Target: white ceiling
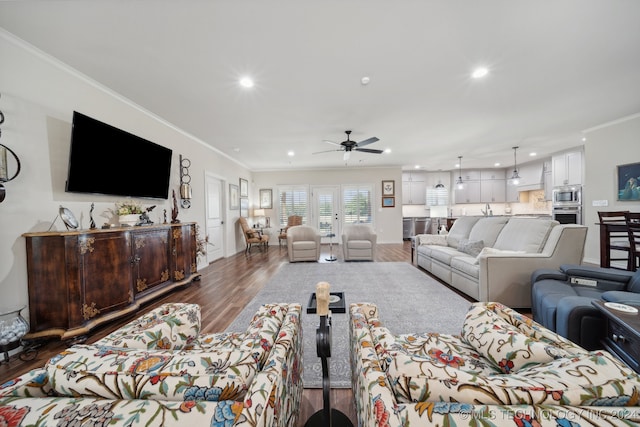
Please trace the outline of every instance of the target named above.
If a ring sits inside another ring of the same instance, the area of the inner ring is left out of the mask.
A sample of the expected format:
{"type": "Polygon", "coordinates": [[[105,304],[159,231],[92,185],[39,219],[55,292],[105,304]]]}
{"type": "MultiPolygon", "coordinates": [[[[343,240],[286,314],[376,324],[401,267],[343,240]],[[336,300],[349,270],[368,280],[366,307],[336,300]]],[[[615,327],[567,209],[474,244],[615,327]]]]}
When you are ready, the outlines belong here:
{"type": "Polygon", "coordinates": [[[305,1],[121,0],[49,1],[0,1],[0,26],[254,170],[345,167],[341,152],[313,153],[334,148],[322,140],[344,141],[344,130],[353,129],[352,139],[359,141],[375,135],[380,141],[366,148],[391,149],[391,154],[353,153],[346,167],[389,166],[412,168],[417,163],[427,170],[452,169],[461,154],[464,167],[492,167],[497,160],[507,167],[513,165],[513,146],[518,145],[518,163],[527,162],[530,150],[541,156],[582,144],[581,131],[640,111],[640,0],[447,0],[435,1],[343,0],[305,1]],[[483,64],[491,73],[482,80],[470,79],[471,70],[483,64]],[[246,74],[253,77],[256,85],[251,91],[240,87],[237,80],[246,74]],[[359,80],[368,75],[372,81],[365,87],[359,80]]]}

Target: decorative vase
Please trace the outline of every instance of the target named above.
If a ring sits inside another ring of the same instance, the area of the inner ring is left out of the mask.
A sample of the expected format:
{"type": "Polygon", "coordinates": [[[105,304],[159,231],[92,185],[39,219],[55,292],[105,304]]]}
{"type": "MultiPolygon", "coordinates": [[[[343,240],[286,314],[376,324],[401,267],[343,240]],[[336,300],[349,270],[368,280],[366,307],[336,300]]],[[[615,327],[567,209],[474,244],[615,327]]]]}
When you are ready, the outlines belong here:
{"type": "Polygon", "coordinates": [[[135,226],[140,220],[140,215],[138,214],[129,214],[127,215],[120,215],[119,218],[120,225],[125,226],[135,226]]]}

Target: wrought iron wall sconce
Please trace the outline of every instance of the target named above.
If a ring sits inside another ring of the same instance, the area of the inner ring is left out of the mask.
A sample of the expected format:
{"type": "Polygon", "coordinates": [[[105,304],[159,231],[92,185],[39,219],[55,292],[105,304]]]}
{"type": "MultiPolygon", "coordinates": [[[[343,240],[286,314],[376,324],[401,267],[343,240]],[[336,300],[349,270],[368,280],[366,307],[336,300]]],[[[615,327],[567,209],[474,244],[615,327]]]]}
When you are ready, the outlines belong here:
{"type": "Polygon", "coordinates": [[[192,190],[190,186],[191,177],[189,173],[189,168],[191,164],[190,160],[186,158],[183,158],[181,154],[179,158],[180,164],[180,190],[181,206],[186,209],[191,206],[192,190]]]}
{"type": "MultiPolygon", "coordinates": [[[[20,172],[21,166],[18,156],[8,147],[0,143],[0,203],[5,199],[6,192],[3,183],[8,182],[16,178],[20,172]],[[7,154],[9,154],[13,157],[16,171],[12,174],[9,173],[9,159],[7,154]]],[[[4,114],[0,110],[0,125],[4,123],[4,114]]],[[[2,134],[1,129],[0,130],[0,139],[2,134]]]]}

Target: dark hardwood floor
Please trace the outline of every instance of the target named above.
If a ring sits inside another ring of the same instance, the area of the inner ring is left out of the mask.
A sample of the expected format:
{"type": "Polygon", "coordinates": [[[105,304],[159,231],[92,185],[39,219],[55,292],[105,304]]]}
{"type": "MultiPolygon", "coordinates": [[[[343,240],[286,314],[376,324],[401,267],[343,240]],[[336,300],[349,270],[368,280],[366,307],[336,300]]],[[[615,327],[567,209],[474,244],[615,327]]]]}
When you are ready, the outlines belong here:
{"type": "MultiPolygon", "coordinates": [[[[86,342],[92,343],[139,316],[167,302],[184,302],[200,304],[202,313],[202,331],[207,333],[224,331],[233,320],[267,282],[284,264],[288,263],[286,247],[271,246],[265,252],[255,247],[248,255],[242,252],[231,257],[214,262],[200,271],[202,275],[201,279],[184,288],[163,296],[144,306],[134,315],[117,320],[92,332],[86,342]]],[[[47,360],[67,347],[67,343],[52,339],[39,347],[37,356],[33,360],[23,361],[16,355],[12,356],[8,363],[0,364],[0,384],[34,368],[43,366],[47,360]]],[[[403,242],[403,244],[379,244],[377,250],[377,261],[387,262],[400,261],[411,262],[410,242],[403,242]]],[[[322,391],[318,389],[305,389],[299,415],[299,425],[303,425],[312,414],[322,408],[322,391]]],[[[334,389],[331,394],[332,407],[344,412],[357,426],[354,402],[351,390],[345,389],[334,389]]],[[[333,253],[341,263],[342,255],[339,246],[333,245],[333,253]]],[[[329,254],[329,246],[323,245],[322,263],[329,254]]]]}

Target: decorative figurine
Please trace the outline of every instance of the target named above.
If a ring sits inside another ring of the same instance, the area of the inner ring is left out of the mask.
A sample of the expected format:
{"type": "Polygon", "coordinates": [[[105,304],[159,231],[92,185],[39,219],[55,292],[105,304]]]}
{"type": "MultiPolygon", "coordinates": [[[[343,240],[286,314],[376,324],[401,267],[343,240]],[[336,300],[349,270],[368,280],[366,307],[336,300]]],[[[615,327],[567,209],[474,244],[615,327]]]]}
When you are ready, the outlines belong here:
{"type": "Polygon", "coordinates": [[[163,218],[164,224],[167,224],[167,212],[166,207],[163,211],[163,218]]]}
{"type": "Polygon", "coordinates": [[[153,220],[152,222],[148,214],[156,207],[156,205],[150,206],[152,207],[147,208],[145,212],[143,212],[140,216],[140,220],[139,225],[149,225],[153,224],[153,220]]]}
{"type": "Polygon", "coordinates": [[[172,190],[173,207],[172,210],[172,218],[171,223],[174,224],[181,223],[178,219],[178,207],[175,190],[172,190]]]}
{"type": "Polygon", "coordinates": [[[89,214],[90,214],[90,229],[96,229],[96,225],[92,215],[93,213],[94,207],[95,207],[93,202],[91,205],[91,206],[89,214]]]}

